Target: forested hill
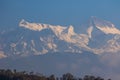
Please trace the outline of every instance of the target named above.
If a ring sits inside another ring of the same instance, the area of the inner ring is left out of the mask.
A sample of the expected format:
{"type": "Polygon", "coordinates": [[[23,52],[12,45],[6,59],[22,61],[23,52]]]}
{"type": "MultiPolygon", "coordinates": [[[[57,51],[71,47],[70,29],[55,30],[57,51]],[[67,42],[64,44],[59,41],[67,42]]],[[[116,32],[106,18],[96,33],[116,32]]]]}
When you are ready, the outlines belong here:
{"type": "MultiPolygon", "coordinates": [[[[51,74],[50,76],[46,76],[39,73],[30,72],[22,71],[16,71],[16,69],[13,70],[7,69],[8,70],[0,69],[0,80],[105,80],[105,79],[97,76],[89,75],[85,75],[83,78],[79,77],[75,77],[73,74],[69,73],[63,74],[62,77],[56,77],[55,75],[51,74]]],[[[106,79],[108,80],[113,80],[111,79],[106,79]]]]}

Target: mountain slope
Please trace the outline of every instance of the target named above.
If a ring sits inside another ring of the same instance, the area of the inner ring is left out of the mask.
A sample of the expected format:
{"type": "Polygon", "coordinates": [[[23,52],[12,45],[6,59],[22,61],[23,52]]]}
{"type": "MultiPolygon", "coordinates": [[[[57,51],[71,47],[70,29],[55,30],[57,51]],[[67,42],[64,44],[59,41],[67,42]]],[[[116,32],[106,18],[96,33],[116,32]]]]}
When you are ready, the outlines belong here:
{"type": "Polygon", "coordinates": [[[83,33],[85,34],[79,33],[79,34],[74,31],[74,27],[72,26],[68,26],[68,27],[57,25],[58,26],[48,24],[32,23],[22,20],[21,21],[19,24],[20,27],[6,31],[2,31],[0,34],[0,48],[1,54],[0,52],[1,58],[4,57],[17,55],[22,56],[39,55],[48,53],[61,52],[65,52],[82,53],[83,51],[87,51],[92,52],[96,54],[106,53],[116,53],[120,51],[120,47],[119,40],[120,35],[119,32],[120,30],[115,27],[111,22],[99,19],[95,17],[92,17],[88,26],[87,27],[86,32],[83,33]]]}
{"type": "Polygon", "coordinates": [[[120,71],[119,66],[120,68],[120,53],[119,55],[120,49],[120,36],[119,32],[120,30],[118,29],[110,22],[96,18],[97,17],[92,17],[90,21],[87,25],[86,30],[84,33],[80,32],[81,33],[76,33],[73,26],[71,26],[71,25],[67,27],[58,25],[43,24],[37,23],[31,23],[24,20],[21,21],[18,28],[12,29],[6,31],[6,30],[0,32],[0,68],[5,68],[5,69],[9,68],[11,69],[26,70],[30,71],[41,72],[45,74],[49,74],[54,73],[58,75],[68,72],[75,73],[73,74],[80,75],[87,75],[85,74],[99,75],[108,78],[108,76],[113,78],[113,80],[119,80],[120,71]]]}
{"type": "Polygon", "coordinates": [[[106,34],[120,34],[120,30],[115,27],[115,25],[108,21],[102,20],[95,17],[93,17],[93,21],[95,26],[106,34]]]}

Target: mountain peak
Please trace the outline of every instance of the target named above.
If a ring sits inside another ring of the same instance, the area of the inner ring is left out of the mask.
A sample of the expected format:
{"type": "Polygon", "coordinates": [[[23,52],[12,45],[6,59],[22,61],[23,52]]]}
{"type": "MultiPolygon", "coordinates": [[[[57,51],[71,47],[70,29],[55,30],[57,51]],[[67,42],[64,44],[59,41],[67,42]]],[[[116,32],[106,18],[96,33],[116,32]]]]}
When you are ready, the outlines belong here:
{"type": "Polygon", "coordinates": [[[106,34],[120,34],[120,30],[116,28],[114,24],[108,21],[100,19],[96,17],[92,17],[92,21],[95,26],[100,30],[104,32],[106,34]]]}
{"type": "Polygon", "coordinates": [[[26,21],[23,19],[22,19],[19,24],[20,27],[23,27],[31,30],[40,31],[49,27],[47,24],[42,24],[34,23],[30,23],[26,21]]]}
{"type": "Polygon", "coordinates": [[[68,29],[68,34],[73,35],[75,34],[74,29],[74,28],[71,24],[68,29]]]}
{"type": "Polygon", "coordinates": [[[95,24],[98,26],[103,27],[108,27],[106,26],[110,27],[114,27],[114,23],[113,25],[111,22],[97,18],[98,17],[92,17],[92,20],[94,23],[95,24]]]}
{"type": "MultiPolygon", "coordinates": [[[[64,26],[47,24],[35,23],[31,23],[24,20],[24,19],[20,21],[19,26],[25,28],[27,28],[25,29],[19,29],[21,30],[16,29],[13,31],[9,32],[7,37],[6,38],[7,32],[6,34],[2,34],[0,35],[5,36],[5,38],[0,36],[0,42],[2,50],[1,51],[3,52],[0,52],[0,57],[5,57],[11,55],[19,55],[17,54],[24,56],[22,55],[42,54],[50,52],[57,52],[55,51],[62,52],[68,52],[68,51],[72,52],[76,52],[80,53],[83,51],[89,51],[95,53],[103,53],[105,52],[104,45],[105,47],[107,46],[109,50],[108,51],[114,50],[118,51],[119,47],[118,48],[119,44],[117,39],[116,42],[113,46],[113,42],[116,40],[113,40],[114,36],[117,34],[120,34],[120,30],[115,27],[111,22],[99,19],[95,17],[92,17],[92,19],[88,25],[86,26],[88,26],[85,32],[83,33],[77,33],[74,31],[74,27],[71,25],[68,27],[64,26]],[[109,47],[109,45],[111,46],[113,47],[109,47]],[[7,55],[2,55],[5,54],[7,55]],[[115,35],[113,35],[114,33],[115,35]],[[109,35],[106,35],[107,34],[109,35]],[[5,39],[2,39],[3,38],[5,39]],[[11,54],[8,54],[9,53],[11,54]]],[[[82,29],[80,30],[84,31],[82,26],[82,29]]]]}

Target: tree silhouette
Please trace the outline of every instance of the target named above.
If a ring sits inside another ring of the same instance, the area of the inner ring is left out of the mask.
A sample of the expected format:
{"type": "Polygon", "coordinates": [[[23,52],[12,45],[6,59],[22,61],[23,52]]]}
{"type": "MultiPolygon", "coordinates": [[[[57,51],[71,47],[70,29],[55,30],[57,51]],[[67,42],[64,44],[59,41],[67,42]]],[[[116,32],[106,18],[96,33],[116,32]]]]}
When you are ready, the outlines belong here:
{"type": "MultiPolygon", "coordinates": [[[[5,70],[4,69],[0,69],[0,80],[104,80],[104,78],[98,77],[96,77],[92,75],[93,76],[85,75],[83,78],[79,77],[77,78],[75,77],[70,73],[63,74],[62,77],[58,78],[60,77],[55,77],[55,75],[53,74],[48,77],[41,75],[43,74],[38,75],[33,72],[28,73],[25,71],[17,72],[15,68],[13,71],[9,69],[5,70]]],[[[107,79],[110,80],[112,79],[107,79]]]]}
{"type": "Polygon", "coordinates": [[[49,78],[49,80],[55,80],[55,76],[52,74],[49,78]]]}
{"type": "Polygon", "coordinates": [[[63,74],[63,80],[73,80],[73,75],[70,73],[65,73],[67,74],[63,74]]]}

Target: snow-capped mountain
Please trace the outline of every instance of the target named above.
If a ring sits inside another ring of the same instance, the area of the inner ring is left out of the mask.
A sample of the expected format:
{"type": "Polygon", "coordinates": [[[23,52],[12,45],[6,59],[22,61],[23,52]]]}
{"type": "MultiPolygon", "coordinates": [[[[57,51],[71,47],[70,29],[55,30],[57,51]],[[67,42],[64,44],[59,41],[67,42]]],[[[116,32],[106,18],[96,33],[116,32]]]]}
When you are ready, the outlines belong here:
{"type": "Polygon", "coordinates": [[[120,30],[115,27],[115,25],[108,21],[102,20],[95,17],[92,17],[89,23],[88,23],[89,25],[86,30],[85,34],[80,33],[76,33],[74,30],[74,27],[71,25],[67,27],[58,25],[43,24],[37,23],[31,23],[24,20],[21,20],[19,24],[20,27],[16,28],[18,29],[12,29],[8,31],[1,31],[0,34],[0,58],[12,56],[16,55],[20,56],[39,55],[48,53],[63,52],[81,53],[84,51],[88,51],[92,52],[96,54],[109,53],[116,53],[120,51],[120,42],[119,44],[120,38],[120,30]]]}
{"type": "MultiPolygon", "coordinates": [[[[120,63],[120,53],[119,55],[120,49],[120,33],[119,35],[120,30],[112,23],[108,21],[102,20],[95,17],[92,17],[87,25],[83,31],[85,30],[85,32],[82,32],[76,33],[74,29],[75,29],[72,25],[68,26],[53,25],[47,24],[36,23],[28,22],[24,20],[20,20],[19,27],[12,29],[2,31],[1,29],[0,34],[0,68],[5,69],[12,69],[25,70],[38,72],[48,74],[54,73],[58,75],[68,72],[73,73],[77,75],[83,75],[90,74],[99,75],[103,76],[107,78],[110,77],[114,79],[112,80],[119,80],[120,70],[119,71],[120,63]]],[[[80,28],[82,29],[81,30],[85,27],[84,26],[80,28]]]]}

